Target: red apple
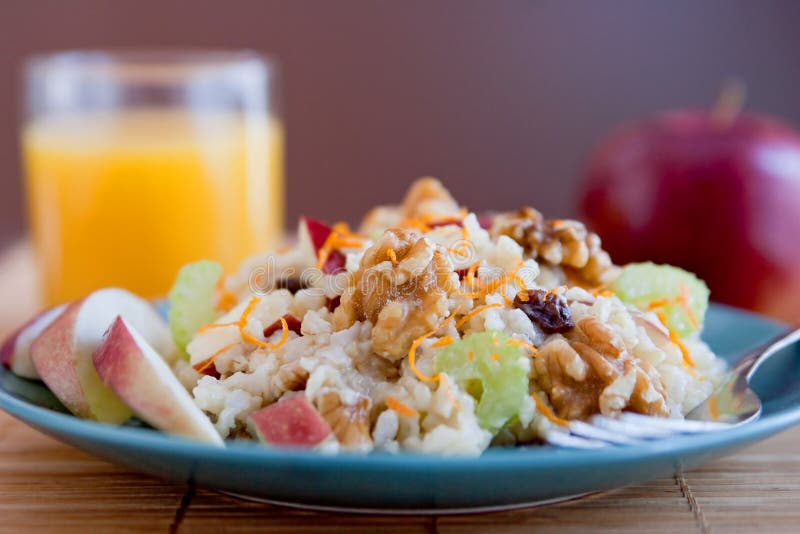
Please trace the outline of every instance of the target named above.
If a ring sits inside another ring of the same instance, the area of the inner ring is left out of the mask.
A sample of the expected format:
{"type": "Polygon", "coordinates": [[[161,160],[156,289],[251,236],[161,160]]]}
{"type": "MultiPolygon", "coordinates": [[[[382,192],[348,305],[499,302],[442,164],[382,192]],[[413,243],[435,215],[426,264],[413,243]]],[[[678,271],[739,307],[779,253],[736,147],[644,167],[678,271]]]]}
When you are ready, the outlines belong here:
{"type": "Polygon", "coordinates": [[[133,326],[118,315],[92,356],[94,366],[101,380],[137,415],[152,426],[165,432],[220,446],[224,442],[208,418],[194,403],[193,399],[176,377],[164,359],[133,326]]]}
{"type": "Polygon", "coordinates": [[[283,399],[256,412],[252,413],[249,417],[261,441],[274,446],[312,448],[326,439],[331,433],[331,428],[307,399],[304,395],[300,394],[283,399]]]}
{"type": "Polygon", "coordinates": [[[41,332],[60,316],[67,305],[61,305],[42,312],[34,317],[7,338],[0,349],[0,362],[17,375],[31,379],[39,379],[39,375],[34,366],[30,353],[31,345],[41,332]]]}
{"type": "Polygon", "coordinates": [[[130,417],[132,411],[101,380],[92,361],[92,354],[102,342],[105,333],[117,316],[121,316],[137,328],[138,332],[166,358],[172,358],[175,351],[168,326],[149,302],[125,290],[114,288],[106,288],[95,291],[84,298],[69,305],[33,342],[30,349],[31,359],[39,376],[53,393],[74,415],[109,423],[121,423],[130,417]]]}
{"type": "Polygon", "coordinates": [[[741,114],[721,120],[718,114],[699,109],[665,113],[623,127],[603,141],[590,159],[581,194],[580,210],[584,219],[599,234],[616,263],[646,260],[674,264],[696,273],[709,284],[714,300],[763,312],[784,320],[798,320],[800,313],[800,134],[785,123],[763,115],[741,114]]]}

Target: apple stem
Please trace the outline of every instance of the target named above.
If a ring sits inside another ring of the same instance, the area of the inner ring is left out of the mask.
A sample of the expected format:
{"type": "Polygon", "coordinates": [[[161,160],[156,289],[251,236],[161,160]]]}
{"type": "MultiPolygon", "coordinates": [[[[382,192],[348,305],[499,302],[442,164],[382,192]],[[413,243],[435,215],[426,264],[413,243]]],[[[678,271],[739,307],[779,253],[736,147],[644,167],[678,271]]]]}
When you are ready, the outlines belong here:
{"type": "Polygon", "coordinates": [[[728,80],[723,86],[711,112],[712,121],[722,128],[727,128],[731,126],[742,110],[744,106],[746,98],[746,86],[740,80],[728,80]]]}

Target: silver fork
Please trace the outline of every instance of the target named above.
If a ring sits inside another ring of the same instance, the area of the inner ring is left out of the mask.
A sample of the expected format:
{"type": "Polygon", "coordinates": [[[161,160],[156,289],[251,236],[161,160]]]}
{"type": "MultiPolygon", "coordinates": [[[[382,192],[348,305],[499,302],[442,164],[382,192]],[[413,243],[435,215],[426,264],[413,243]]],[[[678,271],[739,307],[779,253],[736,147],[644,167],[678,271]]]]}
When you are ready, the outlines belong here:
{"type": "Polygon", "coordinates": [[[785,333],[749,352],[728,371],[715,391],[708,399],[688,413],[683,420],[648,416],[632,413],[623,413],[616,417],[597,415],[590,418],[589,422],[571,421],[568,427],[555,428],[546,434],[545,441],[554,446],[577,448],[598,448],[613,445],[630,445],[640,443],[645,440],[657,439],[679,434],[690,434],[722,430],[756,420],[761,414],[762,404],[758,396],[749,386],[749,381],[758,368],[773,355],[800,340],[800,328],[785,333]]]}

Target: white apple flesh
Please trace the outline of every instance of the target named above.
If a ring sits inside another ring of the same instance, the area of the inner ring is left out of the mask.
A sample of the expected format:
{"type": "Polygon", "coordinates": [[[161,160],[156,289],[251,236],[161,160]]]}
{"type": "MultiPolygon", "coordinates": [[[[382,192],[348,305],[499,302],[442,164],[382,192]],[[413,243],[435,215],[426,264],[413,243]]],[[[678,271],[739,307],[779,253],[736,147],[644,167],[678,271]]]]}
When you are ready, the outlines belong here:
{"type": "Polygon", "coordinates": [[[242,302],[217,320],[217,323],[229,325],[221,327],[209,329],[195,334],[193,338],[187,345],[186,350],[190,357],[190,364],[196,368],[203,365],[211,355],[241,340],[241,335],[237,326],[230,324],[236,322],[241,316],[248,303],[242,302]]]}
{"type": "Polygon", "coordinates": [[[60,305],[38,314],[8,337],[0,349],[0,362],[18,376],[30,379],[40,379],[31,359],[30,352],[31,345],[35,339],[46,328],[65,310],[66,305],[60,305]]]}
{"type": "Polygon", "coordinates": [[[298,247],[304,250],[306,254],[314,258],[318,256],[319,251],[323,248],[325,242],[332,231],[331,227],[317,220],[305,216],[301,217],[298,229],[298,247]]]}
{"type": "Polygon", "coordinates": [[[103,383],[111,388],[117,396],[125,402],[139,418],[156,428],[168,433],[216,445],[223,445],[223,441],[208,418],[195,404],[187,391],[175,376],[165,361],[138,331],[123,318],[117,317],[102,343],[93,354],[94,365],[103,383]]]}
{"type": "Polygon", "coordinates": [[[131,411],[100,379],[93,364],[92,355],[102,341],[105,332],[117,316],[123,316],[162,354],[171,358],[175,353],[168,327],[149,302],[121,289],[107,288],[93,292],[83,299],[69,305],[31,344],[30,354],[37,373],[57,398],[76,416],[111,423],[122,423],[131,416],[131,411]]]}

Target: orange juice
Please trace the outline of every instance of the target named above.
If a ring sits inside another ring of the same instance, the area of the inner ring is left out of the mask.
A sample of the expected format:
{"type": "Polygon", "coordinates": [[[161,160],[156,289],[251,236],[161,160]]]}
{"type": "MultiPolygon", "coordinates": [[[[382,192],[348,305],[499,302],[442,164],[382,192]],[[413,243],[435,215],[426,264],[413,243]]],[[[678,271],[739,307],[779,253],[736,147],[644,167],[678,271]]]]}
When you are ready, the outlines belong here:
{"type": "Polygon", "coordinates": [[[182,263],[204,258],[217,260],[229,271],[244,257],[270,247],[281,233],[283,216],[283,136],[280,124],[229,113],[204,112],[193,114],[186,111],[154,108],[46,118],[34,121],[24,130],[23,139],[31,226],[43,288],[44,301],[50,304],[76,299],[101,286],[122,286],[148,298],[165,295],[182,263]]]}

